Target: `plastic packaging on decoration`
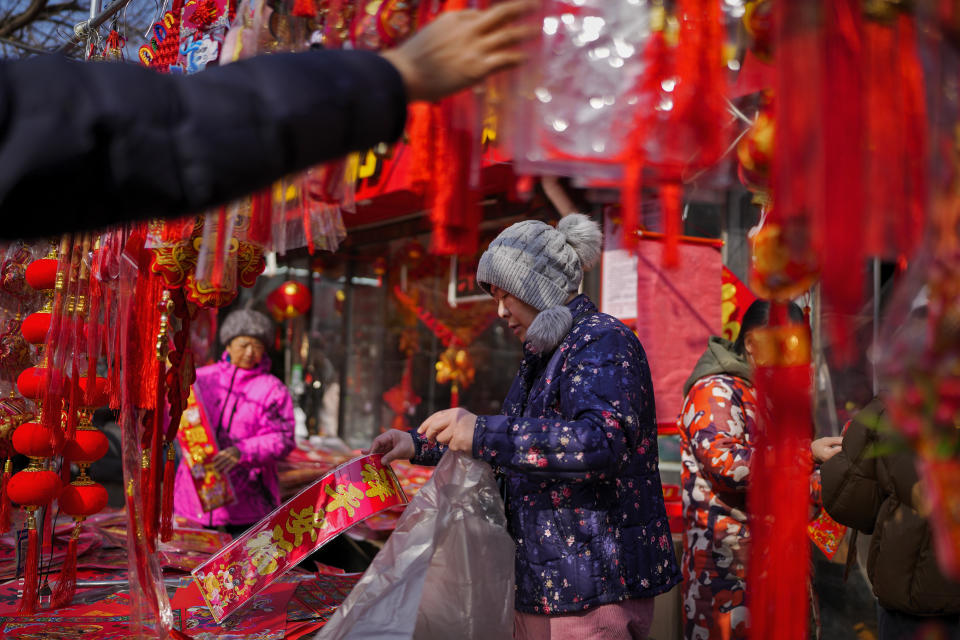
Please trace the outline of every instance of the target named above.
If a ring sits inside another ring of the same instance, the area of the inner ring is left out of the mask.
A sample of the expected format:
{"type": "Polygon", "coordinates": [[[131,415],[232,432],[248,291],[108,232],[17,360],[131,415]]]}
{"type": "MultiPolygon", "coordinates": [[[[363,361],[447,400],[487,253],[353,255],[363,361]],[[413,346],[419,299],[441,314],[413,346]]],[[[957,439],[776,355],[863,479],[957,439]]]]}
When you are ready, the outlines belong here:
{"type": "Polygon", "coordinates": [[[530,62],[516,75],[515,102],[512,109],[515,168],[519,174],[556,174],[577,175],[582,178],[619,179],[622,167],[614,162],[624,152],[638,97],[634,90],[646,64],[643,54],[651,34],[649,3],[642,0],[543,0],[542,37],[534,43],[530,62]]]}
{"type": "Polygon", "coordinates": [[[429,482],[415,495],[399,520],[395,530],[358,583],[324,628],[314,637],[319,640],[445,640],[450,638],[488,640],[512,637],[514,602],[514,543],[507,532],[503,505],[490,466],[457,453],[447,453],[441,460],[429,482]]]}

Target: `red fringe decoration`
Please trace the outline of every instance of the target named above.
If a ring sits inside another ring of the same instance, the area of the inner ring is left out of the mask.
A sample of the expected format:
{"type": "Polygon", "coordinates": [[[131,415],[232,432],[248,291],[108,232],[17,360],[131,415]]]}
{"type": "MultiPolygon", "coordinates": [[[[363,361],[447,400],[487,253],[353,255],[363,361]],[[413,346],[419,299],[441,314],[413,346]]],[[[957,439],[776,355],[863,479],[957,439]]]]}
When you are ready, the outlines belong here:
{"type": "Polygon", "coordinates": [[[17,612],[21,615],[33,615],[37,610],[37,605],[39,578],[39,536],[35,523],[33,527],[28,529],[28,549],[24,567],[24,588],[22,602],[17,612]]]}
{"type": "MultiPolygon", "coordinates": [[[[78,410],[80,406],[80,387],[79,383],[80,375],[76,359],[73,360],[72,373],[71,377],[68,381],[69,387],[69,395],[67,411],[66,431],[64,435],[64,441],[75,438],[78,421],[78,410]]],[[[94,388],[96,384],[91,384],[94,388]]]]}
{"type": "Polygon", "coordinates": [[[77,551],[78,539],[81,523],[77,521],[73,533],[69,539],[66,556],[58,579],[51,598],[51,608],[56,609],[68,605],[72,602],[76,587],[77,567],[77,551]]]}
{"type": "Polygon", "coordinates": [[[697,166],[710,166],[718,161],[723,152],[729,128],[724,99],[727,85],[723,60],[723,47],[724,35],[720,2],[716,0],[679,0],[677,10],[680,27],[676,66],[677,76],[675,115],[680,130],[670,136],[677,144],[672,155],[672,161],[681,165],[697,151],[697,166]]]}
{"type": "MultiPolygon", "coordinates": [[[[759,407],[768,409],[760,412],[757,442],[751,464],[751,489],[748,495],[749,512],[751,516],[751,541],[747,583],[750,589],[750,640],[801,640],[807,637],[808,610],[807,585],[809,566],[809,544],[806,534],[809,501],[809,481],[812,460],[809,452],[811,416],[810,401],[810,361],[791,366],[780,364],[756,367],[755,375],[759,407]]],[[[774,303],[771,313],[771,326],[786,316],[783,306],[774,303]]]]}
{"type": "Polygon", "coordinates": [[[653,10],[659,12],[650,18],[655,22],[644,56],[645,60],[645,71],[641,76],[637,90],[638,104],[643,106],[636,111],[624,166],[622,225],[624,246],[633,250],[636,246],[642,219],[642,201],[643,173],[646,162],[646,151],[644,147],[644,141],[655,128],[656,111],[652,108],[661,92],[663,81],[670,76],[672,67],[664,33],[666,26],[666,19],[664,9],[659,7],[653,10]]]}
{"type": "Polygon", "coordinates": [[[170,637],[174,640],[191,640],[191,637],[181,631],[171,628],[169,632],[170,637]]]}
{"type": "Polygon", "coordinates": [[[470,91],[444,100],[440,106],[440,117],[437,129],[437,148],[432,187],[431,219],[434,228],[430,251],[437,255],[462,255],[475,253],[478,243],[478,230],[482,212],[479,205],[478,185],[474,183],[474,174],[480,169],[475,163],[479,139],[474,127],[476,107],[475,98],[470,91]]]}
{"type": "Polygon", "coordinates": [[[627,162],[624,167],[624,180],[622,194],[621,223],[622,235],[622,243],[625,248],[633,250],[637,245],[642,209],[643,161],[638,157],[627,162]]]}
{"type": "Polygon", "coordinates": [[[833,311],[833,348],[839,362],[849,362],[854,353],[851,322],[863,298],[865,254],[861,236],[864,225],[864,198],[863,165],[864,161],[863,94],[861,80],[862,44],[862,10],[860,0],[838,0],[824,5],[829,13],[824,18],[822,143],[824,186],[823,205],[812,209],[820,214],[814,222],[816,244],[820,248],[823,292],[833,311]]]}
{"type": "MultiPolygon", "coordinates": [[[[230,241],[229,235],[228,224],[227,208],[223,206],[218,209],[217,216],[217,224],[214,236],[214,244],[213,261],[210,276],[210,282],[215,286],[221,286],[225,282],[226,276],[227,254],[230,241]]],[[[311,237],[308,233],[307,238],[311,237]]]]}
{"type": "Polygon", "coordinates": [[[665,235],[665,244],[663,258],[664,267],[675,267],[679,262],[679,238],[682,233],[682,187],[679,181],[670,181],[662,185],[660,193],[664,223],[665,235]]]}
{"type": "Polygon", "coordinates": [[[155,508],[153,486],[152,488],[151,458],[152,458],[150,449],[144,449],[140,472],[140,488],[142,504],[142,513],[141,515],[144,534],[151,551],[155,548],[155,531],[152,531],[153,516],[153,512],[155,508]]]}
{"type": "MultiPolygon", "coordinates": [[[[162,474],[165,470],[165,464],[160,461],[163,454],[163,448],[161,442],[161,421],[158,417],[155,423],[153,438],[153,444],[151,448],[150,499],[151,510],[149,516],[147,534],[153,542],[151,548],[154,546],[159,533],[161,514],[161,489],[162,474]]],[[[162,411],[158,410],[154,413],[162,415],[162,411]]]]}
{"type": "Polygon", "coordinates": [[[164,468],[162,494],[162,502],[160,526],[159,530],[160,540],[166,542],[172,539],[173,533],[173,519],[172,514],[173,510],[175,477],[174,479],[175,466],[174,446],[172,442],[167,444],[167,453],[164,468]]]}
{"type": "Polygon", "coordinates": [[[251,216],[250,227],[248,233],[248,240],[261,246],[266,246],[270,244],[272,233],[272,193],[270,188],[261,191],[253,195],[251,205],[251,216]]]}
{"type": "Polygon", "coordinates": [[[314,0],[295,0],[292,11],[292,15],[296,17],[304,17],[311,18],[316,15],[316,8],[314,0]]]}
{"type": "Polygon", "coordinates": [[[434,163],[436,159],[435,132],[438,106],[424,102],[412,103],[408,108],[409,118],[409,124],[407,131],[411,156],[410,169],[410,183],[413,190],[420,195],[424,195],[428,192],[431,182],[434,163]]]}
{"type": "Polygon", "coordinates": [[[140,269],[130,313],[134,314],[129,333],[131,361],[128,365],[125,361],[123,375],[133,376],[132,393],[133,391],[132,405],[145,409],[155,409],[157,400],[157,386],[160,379],[160,363],[153,348],[156,343],[160,321],[159,305],[164,287],[162,277],[151,273],[149,256],[143,255],[150,252],[143,250],[144,236],[140,233],[135,241],[139,248],[136,252],[141,255],[140,269]]]}
{"type": "Polygon", "coordinates": [[[12,461],[7,459],[4,465],[4,469],[2,477],[2,484],[0,484],[0,533],[5,533],[9,531],[11,526],[12,505],[7,492],[7,488],[12,472],[12,461]]]}
{"type": "Polygon", "coordinates": [[[903,11],[898,13],[898,54],[896,58],[900,69],[896,75],[900,80],[897,94],[904,100],[899,129],[902,133],[903,145],[903,177],[905,184],[906,205],[900,214],[887,218],[897,225],[892,236],[895,240],[896,253],[910,255],[921,244],[928,202],[927,161],[928,156],[927,133],[928,120],[923,69],[917,50],[915,19],[903,11]]]}
{"type": "MultiPolygon", "coordinates": [[[[430,251],[437,255],[471,254],[476,251],[478,243],[478,228],[482,212],[479,205],[479,151],[480,137],[476,99],[471,92],[463,92],[438,104],[414,103],[409,108],[409,125],[407,130],[411,152],[411,184],[414,191],[427,197],[434,229],[430,251]]],[[[432,17],[429,2],[420,5],[418,22],[421,29],[432,17]]],[[[448,0],[443,11],[451,11],[467,8],[466,0],[448,0]]]]}

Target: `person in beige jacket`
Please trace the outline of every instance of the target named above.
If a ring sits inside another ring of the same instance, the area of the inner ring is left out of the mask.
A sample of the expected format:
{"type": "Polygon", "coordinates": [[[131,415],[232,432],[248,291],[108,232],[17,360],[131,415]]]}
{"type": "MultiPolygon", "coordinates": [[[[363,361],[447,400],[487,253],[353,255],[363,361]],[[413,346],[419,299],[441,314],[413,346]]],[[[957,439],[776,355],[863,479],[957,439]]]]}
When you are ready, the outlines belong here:
{"type": "Polygon", "coordinates": [[[867,563],[868,575],[878,602],[878,623],[880,640],[902,640],[931,637],[960,640],[960,584],[945,577],[939,569],[929,524],[924,514],[922,486],[918,482],[914,453],[904,444],[896,447],[891,435],[879,429],[885,409],[881,400],[874,400],[851,420],[844,434],[841,451],[821,465],[823,503],[828,513],[838,522],[872,536],[867,563]],[[934,630],[940,631],[939,635],[918,635],[934,630]],[[893,449],[893,453],[881,453],[893,449]]]}

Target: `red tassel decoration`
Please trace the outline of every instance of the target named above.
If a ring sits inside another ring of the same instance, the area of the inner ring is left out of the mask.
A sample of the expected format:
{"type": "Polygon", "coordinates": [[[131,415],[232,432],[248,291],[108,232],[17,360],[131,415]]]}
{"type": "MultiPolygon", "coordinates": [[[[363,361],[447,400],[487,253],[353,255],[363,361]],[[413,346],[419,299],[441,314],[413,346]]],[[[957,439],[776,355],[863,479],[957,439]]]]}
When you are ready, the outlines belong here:
{"type": "Polygon", "coordinates": [[[11,524],[12,505],[7,492],[8,485],[12,472],[12,459],[8,458],[5,462],[2,478],[2,484],[0,484],[0,533],[5,533],[10,530],[11,524]]]}
{"type": "Polygon", "coordinates": [[[635,249],[642,220],[642,202],[643,174],[646,158],[645,140],[657,126],[658,112],[653,108],[663,92],[663,83],[671,74],[672,67],[664,32],[666,28],[666,11],[662,4],[655,4],[651,9],[651,35],[644,55],[645,69],[640,79],[637,91],[638,104],[643,106],[637,109],[632,128],[631,139],[624,162],[624,180],[622,190],[623,205],[621,214],[624,246],[630,249],[635,249]]]}
{"type": "Polygon", "coordinates": [[[153,552],[155,544],[155,537],[152,533],[153,511],[155,507],[151,479],[151,450],[148,448],[143,450],[141,463],[140,476],[140,487],[142,503],[142,519],[145,537],[150,548],[153,552]]]}
{"type": "Polygon", "coordinates": [[[665,237],[665,244],[663,258],[664,267],[675,267],[679,261],[679,239],[682,229],[682,187],[679,181],[670,181],[663,184],[661,188],[660,195],[664,223],[665,237]]]}
{"type": "Polygon", "coordinates": [[[408,108],[409,116],[409,124],[407,131],[411,156],[410,169],[410,183],[413,190],[420,195],[425,195],[429,189],[436,160],[435,134],[437,106],[426,102],[412,103],[408,108]]]}
{"type": "Polygon", "coordinates": [[[810,498],[809,484],[812,462],[809,450],[811,417],[810,386],[810,337],[807,325],[776,325],[787,317],[784,306],[775,302],[771,309],[770,328],[755,329],[758,343],[755,377],[760,413],[756,447],[751,464],[751,489],[747,498],[751,517],[751,541],[747,583],[750,589],[750,640],[801,640],[807,637],[808,610],[807,585],[809,566],[809,546],[806,529],[810,498]]]}
{"type": "Polygon", "coordinates": [[[316,16],[316,8],[314,0],[295,0],[292,11],[292,15],[296,17],[300,17],[311,18],[316,16]]]}
{"type": "MultiPolygon", "coordinates": [[[[66,382],[69,386],[69,391],[67,412],[66,429],[64,435],[64,441],[75,438],[77,425],[81,394],[79,382],[80,376],[79,369],[75,360],[72,369],[72,378],[66,382]]],[[[66,483],[69,483],[69,474],[66,479],[66,483]]],[[[66,466],[69,471],[69,465],[64,465],[66,466]]],[[[90,385],[95,387],[97,385],[90,385]]]]}
{"type": "Polygon", "coordinates": [[[724,38],[721,5],[717,0],[678,0],[676,13],[680,26],[677,50],[676,69],[677,83],[675,92],[674,123],[680,128],[670,132],[673,146],[670,162],[682,167],[696,152],[696,165],[705,167],[716,163],[722,155],[729,132],[729,119],[726,113],[726,70],[723,63],[723,42],[724,38]]]}
{"type": "Polygon", "coordinates": [[[927,163],[928,156],[927,131],[928,122],[924,74],[917,48],[915,19],[904,11],[898,14],[898,50],[897,61],[900,67],[900,92],[903,102],[900,132],[903,140],[903,174],[906,203],[901,215],[891,217],[895,226],[892,236],[895,240],[896,254],[912,254],[920,245],[925,224],[928,200],[927,163]]]}
{"type": "MultiPolygon", "coordinates": [[[[162,461],[163,449],[160,438],[161,432],[160,426],[158,421],[153,437],[154,444],[151,448],[151,472],[150,476],[151,506],[149,526],[147,528],[147,533],[155,542],[159,534],[161,514],[162,476],[165,472],[165,465],[162,461]]],[[[158,409],[157,413],[162,413],[158,409]]]]}
{"type": "Polygon", "coordinates": [[[27,520],[28,536],[28,550],[24,565],[24,587],[22,602],[17,612],[21,615],[33,615],[37,610],[37,604],[39,580],[39,535],[37,529],[34,512],[31,508],[28,512],[27,520]]]}
{"type": "Polygon", "coordinates": [[[863,97],[861,78],[862,46],[862,9],[860,0],[837,0],[824,5],[828,12],[824,20],[822,145],[824,185],[823,205],[812,209],[821,214],[814,222],[816,247],[820,249],[823,292],[832,309],[833,348],[839,362],[849,362],[853,355],[852,320],[857,313],[863,297],[865,256],[861,235],[864,227],[864,194],[863,171],[864,156],[863,97]]]}
{"type": "Polygon", "coordinates": [[[175,482],[175,452],[173,442],[167,444],[167,452],[164,467],[162,494],[162,509],[159,534],[160,534],[160,540],[165,542],[172,539],[173,531],[172,523],[173,519],[174,486],[175,482]]]}
{"type": "Polygon", "coordinates": [[[57,582],[51,598],[51,608],[56,609],[67,605],[72,602],[76,587],[77,567],[77,549],[81,526],[81,522],[77,520],[69,541],[66,556],[57,582]]]}
{"type": "Polygon", "coordinates": [[[431,251],[437,255],[469,255],[476,251],[478,240],[478,229],[481,217],[477,185],[474,181],[474,173],[480,169],[474,165],[480,135],[471,124],[475,123],[476,109],[475,97],[470,91],[444,100],[440,106],[440,117],[437,129],[437,162],[433,175],[431,214],[433,229],[431,251]]]}
{"type": "Polygon", "coordinates": [[[191,637],[181,631],[174,629],[170,629],[169,634],[170,638],[177,640],[191,640],[191,637]]]}

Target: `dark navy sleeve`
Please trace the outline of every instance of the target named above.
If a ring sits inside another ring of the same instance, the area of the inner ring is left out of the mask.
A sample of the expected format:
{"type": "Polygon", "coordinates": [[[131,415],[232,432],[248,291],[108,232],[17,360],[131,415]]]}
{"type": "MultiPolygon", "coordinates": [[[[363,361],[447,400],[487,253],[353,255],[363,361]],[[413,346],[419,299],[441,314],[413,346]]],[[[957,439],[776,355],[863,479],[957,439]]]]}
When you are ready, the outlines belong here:
{"type": "Polygon", "coordinates": [[[406,119],[406,97],[401,76],[391,64],[375,53],[352,51],[313,51],[251,58],[186,77],[159,74],[133,64],[77,62],[53,55],[13,62],[0,62],[0,207],[3,237],[28,237],[75,228],[92,228],[134,218],[191,214],[251,192],[287,174],[351,152],[398,139],[406,119]]]}
{"type": "MultiPolygon", "coordinates": [[[[473,455],[492,464],[527,473],[544,473],[551,477],[561,477],[574,480],[603,480],[623,467],[632,458],[631,443],[638,442],[638,434],[644,426],[634,408],[642,406],[645,398],[652,395],[646,364],[622,335],[609,332],[588,340],[573,353],[553,383],[558,387],[559,416],[548,418],[497,416],[478,416],[474,434],[473,455]]],[[[648,443],[636,451],[637,455],[646,456],[656,465],[655,448],[648,443]]]]}
{"type": "Polygon", "coordinates": [[[417,433],[416,429],[411,429],[410,432],[415,448],[415,453],[411,461],[413,463],[428,466],[436,466],[439,462],[443,455],[447,450],[447,446],[435,442],[431,442],[421,435],[417,433]]]}

